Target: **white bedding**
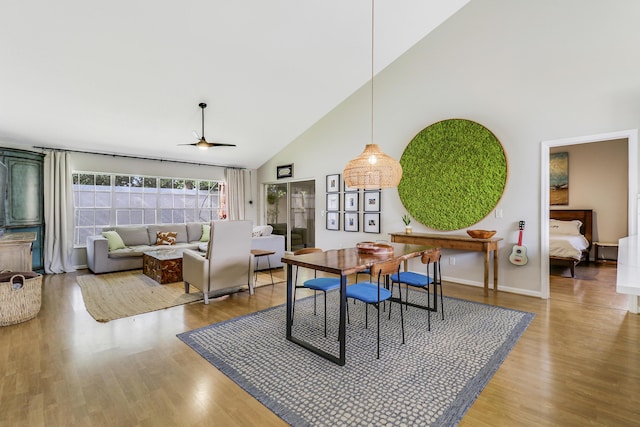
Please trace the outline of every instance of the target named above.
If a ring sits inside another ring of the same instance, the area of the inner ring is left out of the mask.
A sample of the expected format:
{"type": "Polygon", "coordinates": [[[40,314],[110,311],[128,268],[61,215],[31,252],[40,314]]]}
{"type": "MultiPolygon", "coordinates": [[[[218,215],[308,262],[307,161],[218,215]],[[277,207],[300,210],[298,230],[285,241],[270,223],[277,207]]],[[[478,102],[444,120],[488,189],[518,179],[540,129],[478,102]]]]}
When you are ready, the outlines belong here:
{"type": "Polygon", "coordinates": [[[581,260],[581,252],[589,247],[589,243],[586,238],[582,235],[554,234],[550,234],[550,243],[549,248],[551,257],[556,257],[573,258],[577,260],[581,260]]]}

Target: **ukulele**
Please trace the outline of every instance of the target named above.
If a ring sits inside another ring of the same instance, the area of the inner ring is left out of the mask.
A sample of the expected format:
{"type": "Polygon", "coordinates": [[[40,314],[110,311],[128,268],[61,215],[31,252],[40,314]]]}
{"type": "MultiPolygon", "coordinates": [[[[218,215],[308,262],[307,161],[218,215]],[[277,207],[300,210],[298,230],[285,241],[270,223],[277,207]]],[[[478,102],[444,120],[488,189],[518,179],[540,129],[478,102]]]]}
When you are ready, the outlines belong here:
{"type": "Polygon", "coordinates": [[[516,265],[525,265],[528,261],[526,253],[526,247],[522,245],[523,229],[524,231],[525,221],[519,221],[519,235],[518,244],[513,246],[512,252],[509,257],[510,262],[516,265]]]}

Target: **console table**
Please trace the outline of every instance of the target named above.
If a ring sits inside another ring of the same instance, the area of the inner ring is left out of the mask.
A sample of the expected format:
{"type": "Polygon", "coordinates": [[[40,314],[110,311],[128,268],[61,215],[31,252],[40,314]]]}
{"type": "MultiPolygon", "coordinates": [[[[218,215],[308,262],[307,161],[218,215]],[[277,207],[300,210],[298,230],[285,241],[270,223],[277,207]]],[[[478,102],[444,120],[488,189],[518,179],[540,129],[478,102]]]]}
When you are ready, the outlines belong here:
{"type": "Polygon", "coordinates": [[[498,237],[494,237],[487,239],[472,238],[468,236],[444,234],[408,233],[401,232],[397,233],[389,233],[391,237],[392,242],[400,243],[424,245],[456,250],[484,252],[484,295],[488,297],[489,284],[490,256],[493,255],[493,290],[498,291],[498,242],[504,239],[498,237]]]}

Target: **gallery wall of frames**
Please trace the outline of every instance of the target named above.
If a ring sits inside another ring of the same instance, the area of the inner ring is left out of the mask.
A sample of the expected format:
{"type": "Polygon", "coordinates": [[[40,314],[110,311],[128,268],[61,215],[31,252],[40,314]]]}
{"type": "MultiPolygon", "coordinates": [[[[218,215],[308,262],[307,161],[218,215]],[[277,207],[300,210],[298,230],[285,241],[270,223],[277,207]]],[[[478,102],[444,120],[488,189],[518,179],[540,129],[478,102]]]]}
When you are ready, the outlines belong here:
{"type": "Polygon", "coordinates": [[[380,233],[381,197],[380,190],[363,190],[362,193],[359,189],[348,187],[345,182],[341,180],[341,174],[331,174],[326,177],[326,230],[353,232],[380,233]]]}

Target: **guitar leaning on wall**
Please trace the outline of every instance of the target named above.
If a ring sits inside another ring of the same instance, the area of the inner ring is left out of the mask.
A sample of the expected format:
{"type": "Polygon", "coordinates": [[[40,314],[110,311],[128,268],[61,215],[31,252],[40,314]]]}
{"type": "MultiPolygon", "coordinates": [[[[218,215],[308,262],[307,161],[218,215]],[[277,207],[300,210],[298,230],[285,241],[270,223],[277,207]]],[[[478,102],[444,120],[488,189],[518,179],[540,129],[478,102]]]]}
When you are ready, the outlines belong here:
{"type": "Polygon", "coordinates": [[[523,232],[525,224],[525,221],[519,221],[519,233],[518,244],[513,246],[512,252],[509,257],[510,262],[516,265],[523,265],[527,264],[528,260],[526,253],[527,251],[526,247],[522,245],[523,232]]]}

